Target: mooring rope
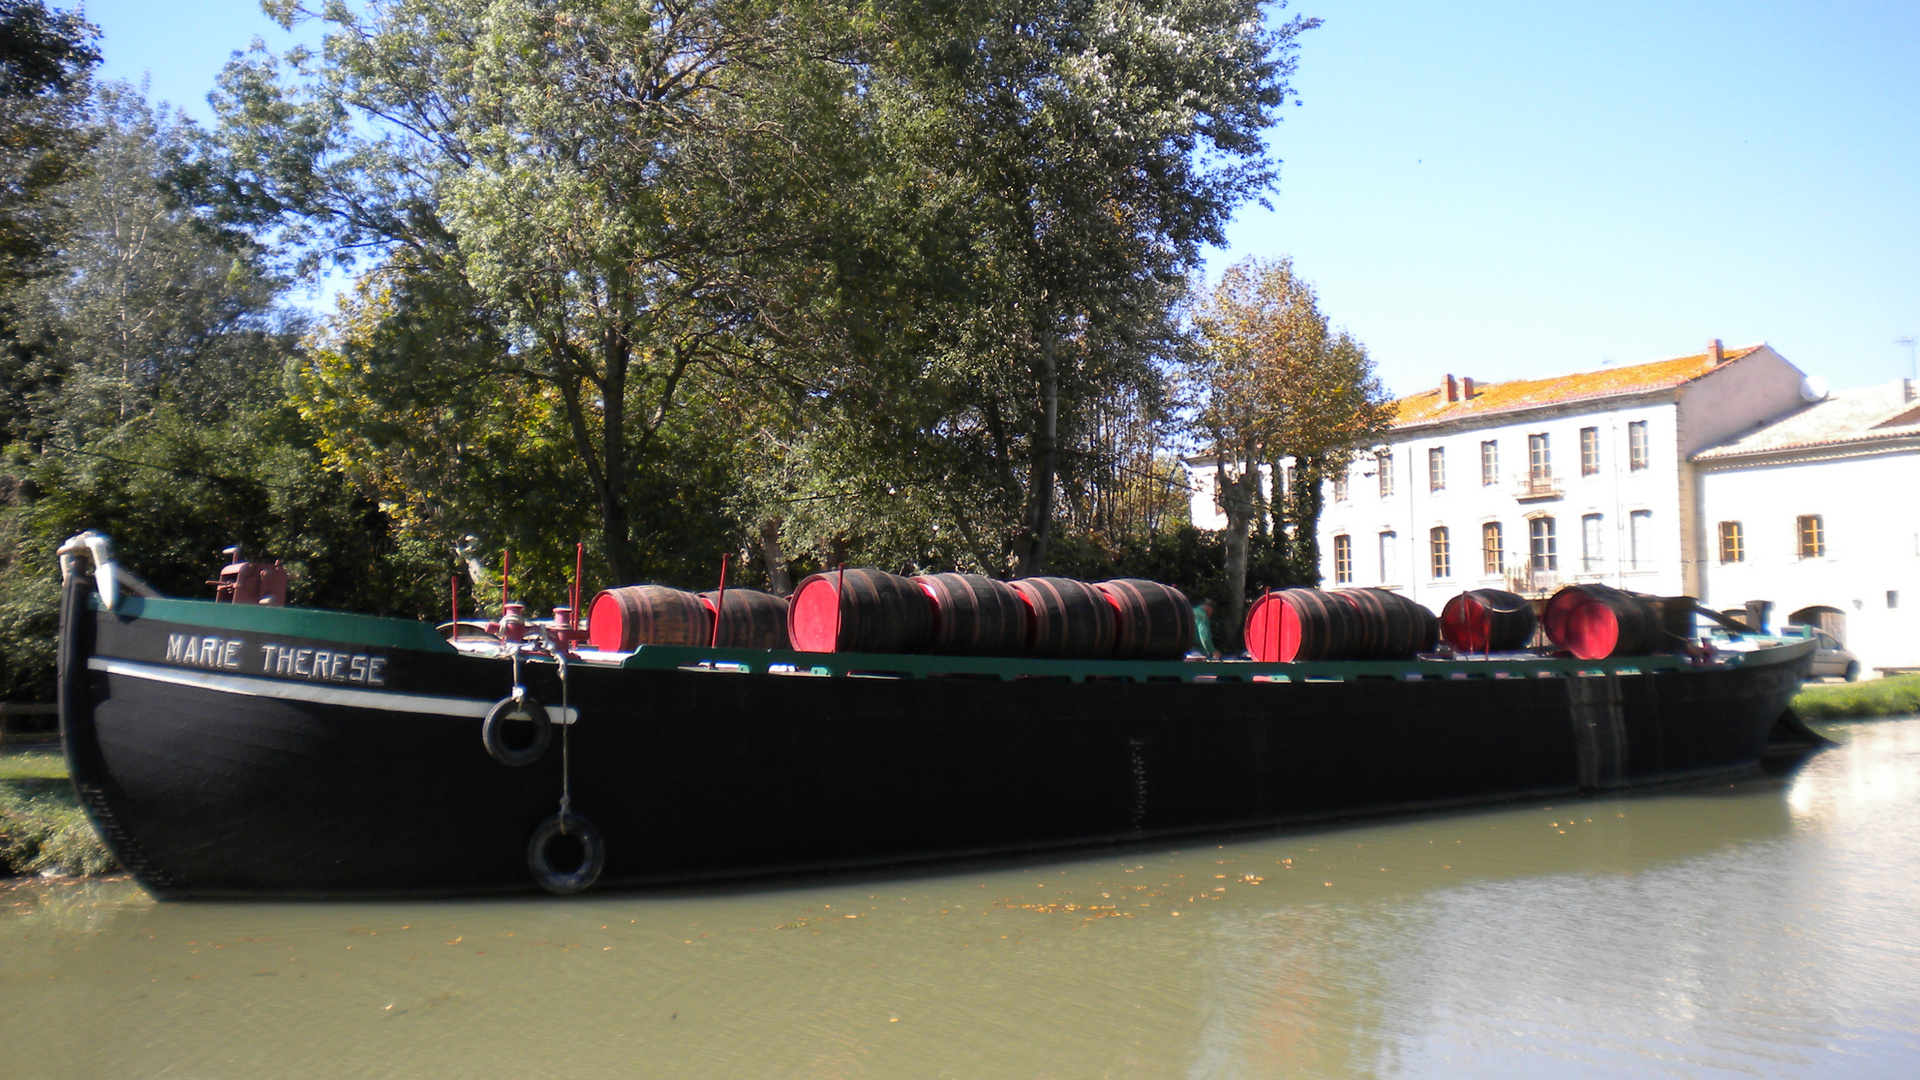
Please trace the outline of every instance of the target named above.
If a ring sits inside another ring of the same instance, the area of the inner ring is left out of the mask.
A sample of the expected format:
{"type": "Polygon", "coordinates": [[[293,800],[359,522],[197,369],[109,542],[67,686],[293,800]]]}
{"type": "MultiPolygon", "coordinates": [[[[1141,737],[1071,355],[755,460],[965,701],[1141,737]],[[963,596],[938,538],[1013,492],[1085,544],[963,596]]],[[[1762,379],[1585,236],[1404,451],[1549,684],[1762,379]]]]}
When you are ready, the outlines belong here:
{"type": "Polygon", "coordinates": [[[570,732],[572,725],[570,718],[570,684],[564,643],[550,642],[557,663],[562,689],[562,709],[561,714],[562,736],[562,792],[560,800],[560,812],[563,828],[570,817],[571,798],[570,791],[570,732]]]}

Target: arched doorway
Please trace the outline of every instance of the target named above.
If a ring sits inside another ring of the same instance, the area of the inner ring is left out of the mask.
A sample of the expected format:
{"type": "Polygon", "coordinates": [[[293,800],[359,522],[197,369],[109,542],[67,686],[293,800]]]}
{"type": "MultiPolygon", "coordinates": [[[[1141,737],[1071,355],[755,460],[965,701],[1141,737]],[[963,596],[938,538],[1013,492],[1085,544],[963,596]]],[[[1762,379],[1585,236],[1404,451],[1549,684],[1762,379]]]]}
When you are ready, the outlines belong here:
{"type": "Polygon", "coordinates": [[[1826,633],[1844,645],[1846,638],[1846,615],[1841,609],[1830,606],[1819,605],[1802,608],[1790,614],[1787,621],[1793,624],[1812,626],[1826,633]]]}

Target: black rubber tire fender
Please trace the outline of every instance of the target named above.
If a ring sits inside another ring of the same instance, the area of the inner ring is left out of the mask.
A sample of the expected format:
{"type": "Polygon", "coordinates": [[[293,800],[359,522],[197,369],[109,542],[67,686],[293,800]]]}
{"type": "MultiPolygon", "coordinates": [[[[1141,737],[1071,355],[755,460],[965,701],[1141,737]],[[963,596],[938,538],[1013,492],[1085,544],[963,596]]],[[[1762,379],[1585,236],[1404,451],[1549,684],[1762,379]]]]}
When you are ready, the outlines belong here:
{"type": "Polygon", "coordinates": [[[528,867],[534,879],[543,889],[558,895],[570,895],[591,887],[604,868],[606,851],[604,840],[589,820],[578,814],[558,813],[543,821],[530,838],[527,853],[528,867]],[[578,867],[570,871],[562,871],[552,866],[548,850],[553,841],[561,835],[573,836],[582,846],[582,859],[578,867]]]}
{"type": "Polygon", "coordinates": [[[533,764],[544,755],[552,739],[552,721],[548,710],[535,699],[523,693],[507,697],[494,704],[487,714],[482,727],[482,741],[489,755],[504,766],[519,767],[533,764]],[[515,749],[505,744],[503,729],[507,723],[516,720],[531,721],[534,726],[533,740],[522,748],[515,749]]]}
{"type": "Polygon", "coordinates": [[[1860,664],[1856,661],[1849,663],[1843,675],[1844,681],[1850,683],[1858,681],[1860,673],[1860,664]]]}

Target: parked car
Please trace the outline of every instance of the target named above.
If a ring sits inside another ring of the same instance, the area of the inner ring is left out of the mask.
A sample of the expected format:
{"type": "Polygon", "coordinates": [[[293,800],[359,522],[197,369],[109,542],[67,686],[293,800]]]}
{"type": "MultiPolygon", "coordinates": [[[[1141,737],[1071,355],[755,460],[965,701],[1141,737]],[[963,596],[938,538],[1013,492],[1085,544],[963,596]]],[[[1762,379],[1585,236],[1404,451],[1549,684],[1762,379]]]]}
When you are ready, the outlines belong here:
{"type": "MultiPolygon", "coordinates": [[[[1830,635],[1814,627],[1801,624],[1788,624],[1777,629],[1780,636],[1791,638],[1814,638],[1818,645],[1812,662],[1811,677],[1815,679],[1837,678],[1849,682],[1857,681],[1862,669],[1857,657],[1830,635]]],[[[1744,651],[1754,647],[1745,634],[1716,627],[1711,631],[1716,647],[1731,651],[1744,651]]]]}
{"type": "Polygon", "coordinates": [[[1849,682],[1857,681],[1862,667],[1857,658],[1838,641],[1823,631],[1815,629],[1811,632],[1819,644],[1813,659],[1812,674],[1815,678],[1828,678],[1837,677],[1849,682]]]}

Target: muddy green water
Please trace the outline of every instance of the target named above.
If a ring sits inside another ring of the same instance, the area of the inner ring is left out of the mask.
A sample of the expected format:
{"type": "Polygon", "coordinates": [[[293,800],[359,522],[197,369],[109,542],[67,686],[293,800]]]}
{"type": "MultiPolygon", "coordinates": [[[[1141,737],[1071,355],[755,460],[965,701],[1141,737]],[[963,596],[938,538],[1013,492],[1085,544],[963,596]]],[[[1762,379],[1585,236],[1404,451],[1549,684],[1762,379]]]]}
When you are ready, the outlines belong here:
{"type": "Polygon", "coordinates": [[[1787,777],[1664,794],[1557,803],[1049,860],[737,889],[463,903],[158,904],[131,883],[33,884],[0,892],[0,1077],[28,1077],[1014,1077],[1920,1077],[1920,720],[1827,727],[1843,743],[1787,777]]]}

